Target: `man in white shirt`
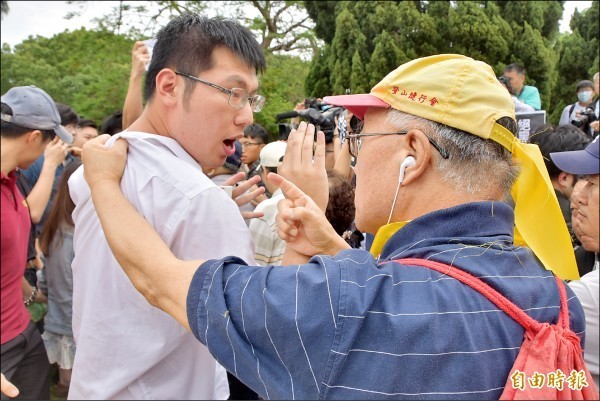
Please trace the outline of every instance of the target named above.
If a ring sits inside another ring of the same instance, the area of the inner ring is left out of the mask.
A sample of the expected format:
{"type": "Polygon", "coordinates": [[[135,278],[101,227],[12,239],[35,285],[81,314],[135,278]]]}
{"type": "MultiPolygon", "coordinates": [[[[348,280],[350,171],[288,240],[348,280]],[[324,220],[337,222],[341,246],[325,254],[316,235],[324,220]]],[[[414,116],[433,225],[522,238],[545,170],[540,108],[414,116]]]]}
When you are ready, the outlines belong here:
{"type": "MultiPolygon", "coordinates": [[[[258,89],[257,71],[263,70],[266,64],[260,46],[249,31],[236,23],[186,14],[174,19],[158,34],[144,88],[146,106],[141,116],[124,132],[111,138],[109,146],[119,137],[125,138],[130,144],[127,165],[121,187],[128,198],[160,234],[175,254],[182,258],[219,258],[231,254],[253,261],[253,246],[250,234],[236,203],[203,173],[201,167],[218,167],[235,151],[234,142],[243,136],[244,127],[253,122],[253,114],[262,108],[265,99],[256,93],[258,89]]],[[[167,314],[149,305],[130,283],[108,247],[81,168],[69,180],[71,195],[76,205],[73,217],[75,224],[73,274],[74,285],[73,306],[73,329],[77,347],[68,399],[226,399],[229,394],[226,373],[204,346],[167,314]]],[[[258,180],[249,180],[235,189],[241,194],[258,180]]]]}
{"type": "Polygon", "coordinates": [[[263,217],[252,220],[249,225],[250,231],[255,244],[255,250],[254,257],[257,264],[262,266],[275,265],[281,265],[281,263],[285,249],[285,241],[280,238],[277,232],[276,216],[278,212],[277,205],[280,200],[285,199],[281,189],[266,178],[269,172],[278,172],[278,167],[281,163],[286,151],[287,143],[283,141],[276,141],[268,144],[263,147],[260,152],[259,165],[257,169],[268,191],[272,194],[271,198],[263,201],[256,207],[255,212],[264,213],[263,217]]]}

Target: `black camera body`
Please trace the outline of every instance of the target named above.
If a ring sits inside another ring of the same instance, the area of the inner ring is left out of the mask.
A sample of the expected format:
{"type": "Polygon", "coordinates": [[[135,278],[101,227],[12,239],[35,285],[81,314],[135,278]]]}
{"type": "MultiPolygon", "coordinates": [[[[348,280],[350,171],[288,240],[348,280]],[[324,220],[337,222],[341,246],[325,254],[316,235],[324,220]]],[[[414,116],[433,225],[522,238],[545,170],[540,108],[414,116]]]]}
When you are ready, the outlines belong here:
{"type": "Polygon", "coordinates": [[[581,128],[585,126],[589,126],[590,123],[596,121],[597,119],[594,108],[592,107],[588,107],[581,111],[580,110],[580,114],[578,118],[574,118],[571,122],[571,124],[579,128],[581,128]]]}
{"type": "Polygon", "coordinates": [[[512,95],[512,87],[510,83],[510,78],[502,75],[498,77],[498,81],[506,87],[510,94],[511,93],[512,95]]]}
{"type": "MultiPolygon", "coordinates": [[[[309,98],[304,100],[306,110],[297,110],[281,113],[276,116],[277,121],[278,120],[295,117],[299,117],[316,126],[316,128],[324,133],[326,142],[330,142],[333,138],[334,130],[336,125],[335,120],[336,116],[343,111],[343,107],[333,107],[326,103],[320,102],[315,99],[309,98]]],[[[285,136],[289,135],[289,127],[282,127],[280,123],[280,138],[283,130],[285,136]]]]}

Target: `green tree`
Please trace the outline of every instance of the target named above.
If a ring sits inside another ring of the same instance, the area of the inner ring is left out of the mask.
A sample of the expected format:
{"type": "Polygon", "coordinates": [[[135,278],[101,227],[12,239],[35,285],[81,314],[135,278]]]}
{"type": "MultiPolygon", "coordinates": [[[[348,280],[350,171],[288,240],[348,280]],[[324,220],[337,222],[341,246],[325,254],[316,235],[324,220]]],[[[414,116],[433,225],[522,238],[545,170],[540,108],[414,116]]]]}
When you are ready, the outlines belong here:
{"type": "Polygon", "coordinates": [[[347,89],[351,92],[357,93],[361,93],[368,92],[370,88],[369,84],[367,80],[367,74],[360,55],[356,49],[352,59],[350,79],[350,85],[347,89]]]}
{"type": "Polygon", "coordinates": [[[351,12],[346,8],[341,11],[336,20],[336,34],[332,42],[330,63],[332,66],[332,86],[333,94],[344,94],[346,89],[351,87],[351,81],[350,77],[352,68],[352,63],[355,52],[358,52],[360,58],[366,56],[366,39],[364,34],[360,31],[357,21],[351,12]]]}
{"type": "Polygon", "coordinates": [[[572,34],[559,34],[559,25],[565,1],[493,1],[489,0],[467,1],[405,1],[336,2],[306,2],[306,7],[315,24],[315,32],[331,46],[314,59],[310,70],[308,88],[313,91],[317,82],[321,90],[332,89],[322,94],[339,94],[348,78],[347,69],[357,71],[364,67],[371,87],[395,67],[394,56],[401,52],[398,63],[434,54],[453,53],[463,54],[489,63],[498,75],[506,65],[512,62],[522,64],[527,70],[527,84],[536,86],[540,91],[543,107],[547,112],[550,123],[556,123],[564,105],[573,101],[575,84],[582,79],[589,79],[598,70],[600,21],[598,0],[594,0],[590,8],[574,14],[571,23],[572,34]],[[359,61],[353,60],[356,44],[361,44],[362,33],[367,54],[360,57],[361,67],[353,65],[359,61]],[[352,24],[349,16],[343,16],[344,24],[340,19],[343,13],[351,13],[357,25],[352,24]],[[329,60],[329,69],[322,67],[324,58],[329,60]]]}
{"type": "Polygon", "coordinates": [[[305,83],[305,93],[310,97],[323,97],[329,94],[333,93],[331,82],[330,80],[331,76],[331,70],[328,58],[330,51],[330,45],[325,45],[321,51],[317,53],[310,64],[309,71],[305,83]]]}
{"type": "Polygon", "coordinates": [[[0,2],[0,8],[1,12],[0,14],[3,18],[3,16],[8,14],[9,10],[9,8],[8,1],[4,1],[4,0],[0,2]]]}
{"type": "Polygon", "coordinates": [[[31,37],[12,49],[7,45],[3,45],[1,61],[2,74],[1,89],[2,93],[15,86],[28,85],[35,85],[47,91],[56,101],[70,105],[80,114],[99,123],[104,117],[121,108],[125,97],[131,65],[131,51],[133,41],[123,36],[104,31],[89,31],[84,28],[71,32],[66,31],[51,38],[31,37]]]}
{"type": "Polygon", "coordinates": [[[339,1],[324,0],[326,1],[304,1],[304,5],[308,14],[313,21],[315,21],[315,33],[317,37],[323,40],[327,43],[331,43],[335,34],[335,29],[336,7],[339,1]]]}
{"type": "Polygon", "coordinates": [[[396,44],[388,33],[384,30],[375,40],[375,49],[372,54],[371,60],[369,66],[369,73],[370,73],[368,85],[369,89],[376,85],[382,78],[402,64],[410,60],[396,44]]]}
{"type": "Polygon", "coordinates": [[[499,60],[505,59],[509,54],[509,41],[512,39],[509,25],[491,11],[478,2],[459,2],[456,8],[450,10],[449,24],[449,36],[452,41],[452,52],[469,56],[475,59],[483,61],[493,66],[499,60]]]}
{"type": "MultiPolygon", "coordinates": [[[[303,1],[221,1],[217,2],[207,1],[185,1],[161,0],[159,1],[120,1],[109,13],[94,20],[98,28],[125,35],[130,38],[150,37],[155,36],[158,32],[170,19],[187,12],[192,12],[209,16],[219,16],[235,20],[247,27],[254,33],[266,54],[293,51],[302,53],[310,57],[320,44],[314,34],[312,21],[305,10],[303,1]]],[[[74,10],[68,14],[68,18],[79,15],[81,11],[74,10]]],[[[72,1],[83,9],[87,1],[72,1]]]]}
{"type": "Polygon", "coordinates": [[[263,126],[268,130],[271,140],[278,139],[278,127],[275,116],[281,112],[293,110],[296,103],[304,100],[304,85],[309,69],[309,63],[297,57],[286,55],[274,55],[272,54],[267,56],[268,67],[264,75],[260,77],[260,88],[259,92],[266,97],[266,102],[262,111],[254,115],[255,121],[263,126]]]}

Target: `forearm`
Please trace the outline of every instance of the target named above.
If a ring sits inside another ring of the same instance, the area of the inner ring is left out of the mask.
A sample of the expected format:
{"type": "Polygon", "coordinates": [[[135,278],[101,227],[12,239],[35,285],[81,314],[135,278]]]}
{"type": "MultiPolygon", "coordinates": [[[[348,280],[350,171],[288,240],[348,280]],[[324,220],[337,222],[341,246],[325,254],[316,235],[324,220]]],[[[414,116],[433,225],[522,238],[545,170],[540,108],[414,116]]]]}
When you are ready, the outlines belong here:
{"type": "Polygon", "coordinates": [[[337,156],[336,161],[334,168],[334,174],[338,176],[344,177],[350,179],[352,178],[352,172],[353,174],[351,163],[351,156],[348,149],[348,141],[346,140],[341,146],[341,148],[337,156]]]}
{"type": "Polygon", "coordinates": [[[281,265],[283,266],[296,265],[301,265],[306,264],[310,260],[310,256],[303,255],[293,250],[290,246],[286,246],[285,252],[284,252],[281,265]]]}
{"type": "Polygon", "coordinates": [[[44,164],[37,182],[26,199],[28,205],[32,223],[36,224],[40,222],[48,202],[50,198],[55,177],[56,167],[45,163],[44,164]]]}
{"type": "Polygon", "coordinates": [[[47,302],[46,296],[40,291],[36,288],[31,286],[27,280],[22,276],[22,286],[23,300],[26,306],[33,302],[47,302]]]}
{"type": "Polygon", "coordinates": [[[123,130],[127,129],[142,113],[143,109],[142,91],[144,75],[132,75],[130,78],[128,90],[123,107],[122,118],[122,124],[123,130]]]}
{"type": "Polygon", "coordinates": [[[137,211],[123,195],[118,183],[104,180],[92,186],[92,199],[108,243],[117,260],[135,287],[146,299],[149,303],[172,315],[181,324],[189,330],[186,311],[186,297],[194,272],[203,261],[197,261],[185,262],[177,259],[153,228],[137,211]]]}

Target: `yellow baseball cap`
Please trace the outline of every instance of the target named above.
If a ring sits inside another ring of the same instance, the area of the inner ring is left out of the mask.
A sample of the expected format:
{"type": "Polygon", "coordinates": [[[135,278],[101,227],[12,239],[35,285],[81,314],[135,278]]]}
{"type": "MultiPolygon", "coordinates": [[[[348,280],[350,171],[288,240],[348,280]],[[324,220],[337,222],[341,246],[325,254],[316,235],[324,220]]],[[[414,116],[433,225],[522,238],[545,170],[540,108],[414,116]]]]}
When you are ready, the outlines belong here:
{"type": "Polygon", "coordinates": [[[497,79],[492,68],[485,63],[462,55],[452,54],[443,54],[416,59],[402,65],[390,73],[367,94],[361,94],[325,97],[323,102],[344,107],[362,120],[367,107],[391,108],[449,126],[486,139],[494,140],[509,150],[521,166],[521,173],[511,192],[515,203],[515,243],[530,247],[546,267],[563,279],[578,279],[579,275],[569,234],[541,154],[537,145],[522,143],[509,131],[495,122],[502,117],[515,118],[514,102],[508,91],[497,79]]]}

